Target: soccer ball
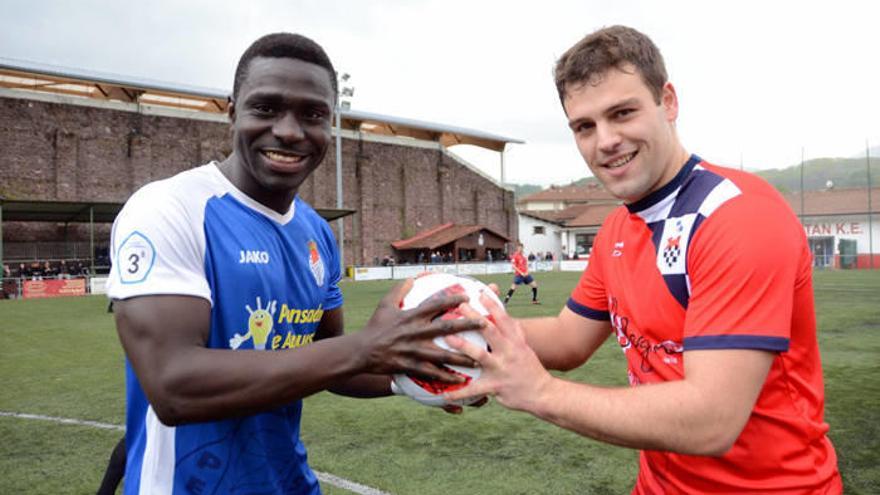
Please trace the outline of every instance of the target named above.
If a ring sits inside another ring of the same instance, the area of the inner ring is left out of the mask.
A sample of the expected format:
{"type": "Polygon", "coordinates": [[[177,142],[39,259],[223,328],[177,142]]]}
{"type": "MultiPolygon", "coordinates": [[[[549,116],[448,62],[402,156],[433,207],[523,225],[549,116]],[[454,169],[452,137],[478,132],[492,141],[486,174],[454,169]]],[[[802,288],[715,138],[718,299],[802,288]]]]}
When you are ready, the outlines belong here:
{"type": "MultiPolygon", "coordinates": [[[[494,292],[482,282],[469,277],[439,273],[426,273],[417,277],[411,290],[405,297],[401,305],[402,309],[410,309],[433,297],[463,293],[469,295],[469,305],[485,317],[489,315],[488,310],[479,301],[480,294],[485,293],[495,300],[499,306],[504,306],[494,292]]],[[[455,401],[446,401],[442,395],[446,392],[450,392],[464,387],[481,375],[481,369],[449,365],[444,365],[447,370],[466,377],[466,381],[459,383],[449,383],[436,380],[427,380],[405,374],[397,374],[393,376],[394,383],[403,394],[425,405],[441,407],[447,405],[469,405],[483,398],[477,397],[455,401]]],[[[487,343],[479,331],[466,331],[457,335],[487,350],[487,343]]],[[[457,309],[453,309],[437,317],[443,319],[455,319],[463,317],[457,309]]],[[[434,339],[434,344],[446,350],[452,350],[441,335],[434,339]]]]}

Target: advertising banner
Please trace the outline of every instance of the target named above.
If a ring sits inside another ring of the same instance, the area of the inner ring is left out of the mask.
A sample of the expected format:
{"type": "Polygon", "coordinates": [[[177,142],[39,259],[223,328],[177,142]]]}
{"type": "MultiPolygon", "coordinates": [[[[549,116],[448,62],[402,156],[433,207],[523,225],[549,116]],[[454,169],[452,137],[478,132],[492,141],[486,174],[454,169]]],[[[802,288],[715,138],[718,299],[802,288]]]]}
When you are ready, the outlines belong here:
{"type": "Polygon", "coordinates": [[[25,280],[23,286],[22,295],[24,299],[33,298],[59,297],[70,296],[81,296],[86,294],[86,280],[83,278],[76,279],[48,280],[25,280]]]}

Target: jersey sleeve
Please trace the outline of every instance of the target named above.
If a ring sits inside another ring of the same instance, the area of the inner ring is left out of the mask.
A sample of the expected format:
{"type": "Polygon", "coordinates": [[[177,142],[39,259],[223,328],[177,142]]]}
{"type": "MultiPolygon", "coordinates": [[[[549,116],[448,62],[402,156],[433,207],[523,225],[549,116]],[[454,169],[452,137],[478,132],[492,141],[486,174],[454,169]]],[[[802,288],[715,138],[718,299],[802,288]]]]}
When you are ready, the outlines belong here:
{"type": "Polygon", "coordinates": [[[186,203],[185,199],[175,195],[167,184],[159,182],[144,187],[131,197],[114,222],[111,237],[111,269],[108,279],[108,296],[112,299],[124,299],[137,296],[168,294],[197,296],[212,301],[211,293],[205,273],[204,262],[204,236],[203,223],[204,209],[186,203]]]}
{"type": "Polygon", "coordinates": [[[329,226],[324,222],[324,234],[325,238],[328,242],[329,250],[328,282],[329,286],[323,305],[324,310],[329,310],[337,308],[343,305],[343,296],[339,284],[342,276],[340,259],[338,250],[336,247],[335,239],[329,226]]]}
{"type": "Polygon", "coordinates": [[[601,229],[594,242],[593,250],[589,257],[587,266],[582,275],[577,285],[573,290],[566,304],[567,308],[579,315],[590,319],[606,321],[610,319],[608,304],[604,282],[602,258],[609,255],[601,229]]]}
{"type": "Polygon", "coordinates": [[[688,261],[688,271],[691,283],[691,295],[686,316],[683,342],[685,350],[739,348],[784,352],[789,346],[794,296],[798,267],[804,248],[804,233],[790,211],[779,203],[763,198],[740,198],[732,200],[713,213],[701,226],[694,238],[688,261]]]}

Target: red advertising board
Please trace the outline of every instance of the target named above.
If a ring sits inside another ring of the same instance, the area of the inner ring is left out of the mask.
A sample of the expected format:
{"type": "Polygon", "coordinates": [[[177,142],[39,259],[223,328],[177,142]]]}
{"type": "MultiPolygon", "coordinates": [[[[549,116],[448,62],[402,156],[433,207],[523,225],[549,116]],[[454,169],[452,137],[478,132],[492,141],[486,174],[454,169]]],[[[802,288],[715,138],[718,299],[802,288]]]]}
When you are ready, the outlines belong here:
{"type": "Polygon", "coordinates": [[[75,296],[81,296],[86,294],[86,279],[82,278],[77,279],[57,280],[25,280],[22,289],[22,294],[23,298],[39,298],[52,297],[75,296]]]}

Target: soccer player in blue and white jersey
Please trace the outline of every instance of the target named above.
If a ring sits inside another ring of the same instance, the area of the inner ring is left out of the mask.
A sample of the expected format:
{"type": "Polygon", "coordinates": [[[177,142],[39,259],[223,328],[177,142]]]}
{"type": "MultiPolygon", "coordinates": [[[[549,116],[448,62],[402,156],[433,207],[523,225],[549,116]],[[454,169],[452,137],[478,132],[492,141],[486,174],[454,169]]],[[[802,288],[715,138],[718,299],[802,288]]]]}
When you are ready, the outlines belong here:
{"type": "Polygon", "coordinates": [[[258,39],[243,55],[237,67],[229,111],[234,151],[223,163],[210,163],[144,186],[131,197],[113,225],[113,265],[108,290],[114,304],[118,333],[127,358],[127,409],[125,494],[236,493],[320,494],[320,486],[308,465],[299,433],[302,398],[324,389],[360,398],[390,395],[390,374],[402,372],[454,382],[462,380],[438,367],[442,362],[473,366],[473,360],[430,344],[434,337],[483,326],[478,319],[432,321],[432,315],[462,303],[464,296],[450,296],[405,312],[398,307],[410,283],[404,283],[384,298],[364,330],[344,336],[338,252],[329,225],[297,196],[298,188],[323,159],[331,139],[331,125],[337,94],[334,68],[322,48],[306,37],[281,32],[258,39]]]}

